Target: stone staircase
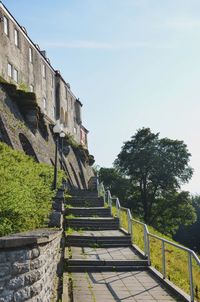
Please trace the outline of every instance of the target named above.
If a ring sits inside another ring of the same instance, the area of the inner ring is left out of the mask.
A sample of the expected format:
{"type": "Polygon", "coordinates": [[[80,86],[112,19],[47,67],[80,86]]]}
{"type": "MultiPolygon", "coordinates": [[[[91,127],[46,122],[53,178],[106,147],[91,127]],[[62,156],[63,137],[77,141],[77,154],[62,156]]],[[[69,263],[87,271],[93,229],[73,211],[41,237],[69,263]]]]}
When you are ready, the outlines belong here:
{"type": "Polygon", "coordinates": [[[71,275],[64,274],[63,289],[63,302],[77,302],[82,301],[86,302],[95,301],[99,302],[110,301],[123,301],[125,296],[129,297],[127,301],[179,301],[161,285],[159,281],[155,281],[151,274],[148,271],[149,268],[147,260],[143,257],[132,247],[131,236],[121,230],[119,224],[119,219],[112,217],[110,209],[105,206],[103,198],[97,196],[97,192],[92,192],[85,190],[75,190],[71,192],[72,197],[66,200],[65,218],[66,234],[65,254],[66,270],[71,275]],[[70,283],[69,294],[67,288],[70,283]],[[144,296],[144,300],[140,298],[144,296]],[[125,284],[123,280],[125,277],[125,284]]]}
{"type": "Polygon", "coordinates": [[[147,261],[138,257],[134,260],[135,252],[131,246],[131,236],[126,234],[119,230],[119,219],[112,217],[110,208],[104,206],[104,198],[98,197],[97,192],[92,192],[85,190],[71,192],[73,196],[66,201],[66,227],[73,233],[68,234],[66,238],[66,247],[70,248],[70,253],[66,251],[67,270],[71,272],[90,271],[109,271],[116,270],[114,271],[144,270],[147,266],[147,261]],[[104,254],[114,254],[117,250],[119,248],[123,249],[129,247],[129,253],[132,257],[132,259],[120,259],[120,255],[111,259],[101,258],[99,254],[104,248],[104,254]],[[84,252],[84,248],[87,247],[97,251],[95,257],[84,252]],[[78,249],[72,249],[72,247],[82,248],[76,253],[78,249]],[[82,259],[81,254],[84,254],[84,259],[82,259]]]}
{"type": "Polygon", "coordinates": [[[71,198],[68,199],[68,207],[66,210],[67,219],[66,220],[66,225],[68,228],[90,230],[106,230],[119,229],[119,218],[113,218],[111,215],[110,209],[104,207],[104,201],[102,197],[98,197],[97,192],[93,192],[82,190],[84,191],[75,191],[71,198]]]}

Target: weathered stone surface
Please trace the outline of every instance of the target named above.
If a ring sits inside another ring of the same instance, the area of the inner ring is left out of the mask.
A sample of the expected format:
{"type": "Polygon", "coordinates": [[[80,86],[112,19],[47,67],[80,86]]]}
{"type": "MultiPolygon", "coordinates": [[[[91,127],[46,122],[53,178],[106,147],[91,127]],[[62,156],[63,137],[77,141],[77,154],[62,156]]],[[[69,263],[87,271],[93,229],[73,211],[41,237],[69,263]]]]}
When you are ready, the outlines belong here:
{"type": "Polygon", "coordinates": [[[10,262],[15,262],[17,260],[18,262],[22,262],[28,259],[29,259],[29,252],[30,251],[26,250],[22,249],[24,250],[19,250],[11,251],[6,253],[7,256],[7,260],[10,262]]]}
{"type": "MultiPolygon", "coordinates": [[[[25,247],[23,243],[21,247],[13,247],[9,249],[2,250],[0,268],[0,302],[21,302],[25,301],[36,302],[45,302],[50,301],[50,297],[53,289],[53,282],[56,274],[57,268],[60,258],[60,251],[61,231],[51,230],[38,230],[35,232],[25,233],[14,235],[12,237],[15,242],[20,238],[22,242],[24,238],[28,240],[28,234],[30,234],[31,240],[34,240],[33,244],[25,247]]],[[[9,240],[11,246],[14,246],[10,240],[12,240],[10,235],[9,240]]]]}
{"type": "Polygon", "coordinates": [[[1,264],[0,265],[0,278],[4,277],[10,274],[10,264],[8,263],[3,263],[1,264]]]}
{"type": "Polygon", "coordinates": [[[40,279],[41,279],[42,273],[42,271],[36,270],[32,272],[25,275],[24,277],[24,281],[25,285],[31,285],[40,279]]]}
{"type": "Polygon", "coordinates": [[[49,223],[49,227],[59,227],[59,229],[62,225],[63,220],[61,212],[55,211],[53,211],[50,216],[49,223]]]}
{"type": "Polygon", "coordinates": [[[6,262],[6,253],[4,252],[0,252],[0,263],[6,262]]]}
{"type": "Polygon", "coordinates": [[[13,300],[13,292],[8,290],[5,290],[4,295],[1,295],[0,298],[0,302],[12,302],[13,300]]]}
{"type": "Polygon", "coordinates": [[[23,285],[24,287],[24,277],[25,276],[21,275],[19,276],[18,276],[10,280],[7,285],[7,288],[11,290],[14,289],[14,290],[22,287],[23,285]]]}
{"type": "Polygon", "coordinates": [[[31,250],[30,257],[32,259],[39,257],[40,253],[40,250],[37,248],[35,248],[31,250]]]}
{"type": "Polygon", "coordinates": [[[35,283],[31,288],[30,287],[31,293],[32,298],[34,296],[39,295],[43,287],[43,283],[39,282],[35,283]]]}
{"type": "Polygon", "coordinates": [[[22,274],[28,272],[30,268],[30,263],[28,262],[22,262],[24,263],[19,262],[15,262],[14,264],[13,262],[12,269],[12,274],[16,275],[18,274],[22,274]]]}
{"type": "Polygon", "coordinates": [[[17,292],[14,293],[14,302],[21,302],[26,300],[30,298],[31,296],[31,291],[29,287],[26,287],[22,289],[17,291],[17,292]]]}
{"type": "Polygon", "coordinates": [[[45,264],[45,256],[41,256],[35,259],[30,262],[30,269],[32,270],[37,269],[41,267],[45,264]]]}

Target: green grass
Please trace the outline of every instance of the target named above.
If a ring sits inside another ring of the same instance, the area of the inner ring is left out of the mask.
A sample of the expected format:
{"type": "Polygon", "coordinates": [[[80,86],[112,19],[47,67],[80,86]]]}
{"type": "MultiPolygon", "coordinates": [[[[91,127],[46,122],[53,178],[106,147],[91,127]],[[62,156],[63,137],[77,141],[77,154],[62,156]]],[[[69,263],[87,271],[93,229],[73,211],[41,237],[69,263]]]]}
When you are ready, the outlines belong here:
{"type": "Polygon", "coordinates": [[[70,227],[68,227],[66,231],[67,236],[68,235],[71,235],[76,232],[77,233],[80,235],[84,234],[83,233],[83,229],[79,228],[81,229],[74,229],[70,227]]]}
{"type": "MultiPolygon", "coordinates": [[[[24,154],[23,152],[14,150],[5,144],[0,142],[0,223],[0,236],[2,236],[13,233],[31,230],[38,228],[47,226],[49,215],[52,209],[52,199],[55,195],[55,191],[52,189],[54,170],[52,166],[42,163],[37,163],[30,157],[24,154]]],[[[60,170],[58,176],[58,188],[62,183],[62,179],[64,175],[60,170]]]]}
{"type": "Polygon", "coordinates": [[[79,217],[72,214],[70,214],[64,217],[67,219],[69,219],[79,217]]]}
{"type": "Polygon", "coordinates": [[[72,235],[75,231],[74,229],[69,227],[66,231],[67,236],[68,235],[72,235]]]}
{"type": "MultiPolygon", "coordinates": [[[[166,266],[166,277],[177,286],[179,287],[188,294],[190,294],[189,282],[188,269],[188,253],[180,249],[169,244],[165,244],[166,266]]],[[[150,237],[150,243],[151,265],[157,269],[158,271],[162,273],[162,250],[161,241],[155,238],[150,237]]],[[[143,225],[135,222],[132,226],[132,237],[133,243],[139,247],[144,252],[144,240],[143,225]]],[[[194,282],[195,294],[196,301],[200,302],[200,265],[199,267],[194,259],[193,262],[193,278],[194,282]]],[[[125,210],[121,210],[120,226],[127,230],[128,230],[127,215],[125,210]]],[[[170,241],[175,242],[169,237],[159,232],[152,227],[148,225],[149,232],[158,236],[166,239],[170,241]]],[[[117,215],[117,209],[113,205],[112,210],[113,217],[117,215]]]]}

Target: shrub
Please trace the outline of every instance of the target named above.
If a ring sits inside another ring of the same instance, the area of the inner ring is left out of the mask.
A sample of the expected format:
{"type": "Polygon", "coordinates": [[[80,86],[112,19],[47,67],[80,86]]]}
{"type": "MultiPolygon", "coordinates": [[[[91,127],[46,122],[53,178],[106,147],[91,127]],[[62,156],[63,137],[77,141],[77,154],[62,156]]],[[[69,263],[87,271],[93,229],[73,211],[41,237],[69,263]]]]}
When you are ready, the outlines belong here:
{"type": "MultiPolygon", "coordinates": [[[[42,163],[37,163],[30,157],[19,151],[13,150],[4,143],[0,143],[0,223],[0,236],[12,233],[29,230],[45,226],[49,214],[51,210],[51,199],[55,196],[55,192],[52,190],[53,176],[53,169],[50,165],[42,163]]],[[[58,178],[58,185],[61,185],[63,173],[59,171],[58,178]]]]}

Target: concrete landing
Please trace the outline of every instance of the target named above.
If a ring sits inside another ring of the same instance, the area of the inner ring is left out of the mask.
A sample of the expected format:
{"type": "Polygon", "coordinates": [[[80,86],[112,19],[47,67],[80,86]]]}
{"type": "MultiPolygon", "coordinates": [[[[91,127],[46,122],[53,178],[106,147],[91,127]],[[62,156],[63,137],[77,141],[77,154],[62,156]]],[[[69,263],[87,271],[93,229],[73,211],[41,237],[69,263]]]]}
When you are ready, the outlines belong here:
{"type": "Polygon", "coordinates": [[[109,236],[109,237],[116,236],[121,236],[119,237],[123,236],[124,238],[125,234],[122,231],[118,230],[89,230],[90,231],[84,230],[80,230],[82,231],[75,231],[70,235],[77,236],[85,236],[98,237],[102,237],[100,236],[104,237],[109,236]]]}
{"type": "Polygon", "coordinates": [[[72,257],[71,259],[75,259],[94,260],[122,260],[120,261],[127,260],[139,260],[141,259],[131,247],[108,248],[98,248],[82,247],[84,248],[78,247],[71,247],[71,251],[72,257]]]}
{"type": "Polygon", "coordinates": [[[168,292],[149,272],[145,271],[135,271],[133,272],[106,272],[92,273],[88,272],[82,273],[72,273],[71,275],[73,282],[73,302],[111,302],[115,301],[120,302],[135,302],[169,302],[173,301],[182,302],[174,298],[168,292]]]}

